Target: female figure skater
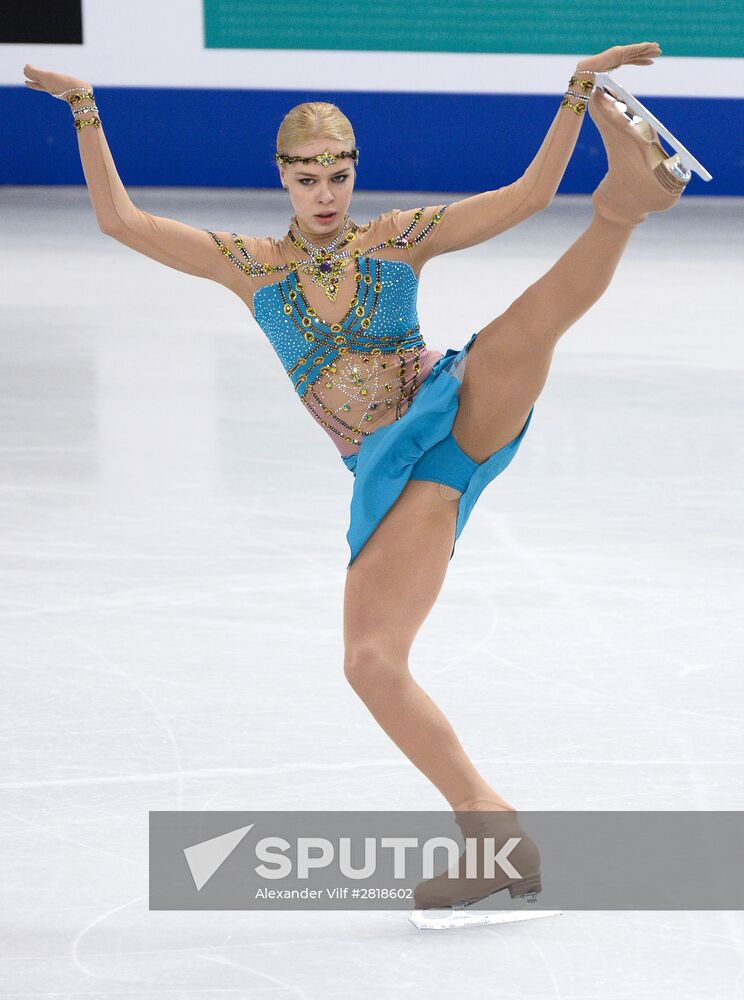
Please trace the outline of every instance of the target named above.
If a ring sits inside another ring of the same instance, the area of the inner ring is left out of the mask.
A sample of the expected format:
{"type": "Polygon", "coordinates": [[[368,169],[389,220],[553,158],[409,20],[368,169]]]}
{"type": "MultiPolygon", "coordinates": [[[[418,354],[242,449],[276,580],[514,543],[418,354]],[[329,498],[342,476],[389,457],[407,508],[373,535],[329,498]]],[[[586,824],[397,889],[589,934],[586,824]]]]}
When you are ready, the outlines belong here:
{"type": "MultiPolygon", "coordinates": [[[[579,62],[540,149],[521,177],[509,185],[448,204],[386,213],[361,226],[348,216],[359,154],[350,122],[335,105],[316,102],[294,106],[279,126],[275,161],[295,212],[283,240],[198,229],[137,209],[122,185],[108,147],[89,83],[26,65],[27,86],[67,101],[72,109],[86,181],[100,230],[122,243],[173,268],[219,282],[241,297],[269,338],[305,407],[328,435],[354,476],[344,608],[345,676],[385,732],[445,797],[463,831],[472,837],[487,829],[483,822],[498,815],[519,831],[515,809],[473,765],[444,714],[409,674],[408,657],[414,639],[439,594],[455,544],[481,491],[511,461],[528,427],[558,340],[603,294],[636,226],[650,214],[675,206],[691,175],[659,144],[657,134],[642,119],[631,121],[610,94],[594,83],[595,75],[626,65],[648,65],[662,53],[656,42],[619,45],[579,62]],[[587,106],[604,142],[610,168],[592,196],[594,215],[589,227],[549,270],[459,350],[429,351],[419,331],[416,312],[418,278],[428,258],[486,241],[550,205],[575,146],[587,106]]],[[[481,879],[469,900],[509,887],[512,896],[533,894],[540,889],[538,848],[525,836],[516,855],[520,878],[481,879]]],[[[464,900],[463,886],[437,878],[417,887],[416,902],[419,908],[464,900]]]]}

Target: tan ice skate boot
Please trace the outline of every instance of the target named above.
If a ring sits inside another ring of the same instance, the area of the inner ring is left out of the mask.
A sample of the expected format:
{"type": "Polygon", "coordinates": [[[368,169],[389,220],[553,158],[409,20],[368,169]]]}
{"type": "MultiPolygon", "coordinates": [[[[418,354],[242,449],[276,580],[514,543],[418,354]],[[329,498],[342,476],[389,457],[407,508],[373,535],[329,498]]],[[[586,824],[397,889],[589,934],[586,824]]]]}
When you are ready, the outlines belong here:
{"type": "Polygon", "coordinates": [[[456,877],[450,878],[446,872],[418,884],[415,889],[415,904],[419,909],[466,906],[507,888],[512,898],[521,897],[533,902],[541,891],[540,857],[537,845],[524,833],[515,811],[499,809],[497,805],[486,800],[479,800],[473,804],[478,806],[478,810],[455,812],[456,821],[466,839],[475,838],[471,848],[472,878],[467,869],[467,851],[460,856],[456,877]],[[488,860],[497,856],[499,860],[489,869],[488,860]]]}
{"type": "Polygon", "coordinates": [[[656,130],[647,122],[637,116],[631,119],[625,115],[626,105],[618,101],[601,87],[597,86],[589,103],[589,113],[601,134],[607,154],[609,170],[591,197],[598,214],[616,223],[634,226],[644,221],[649,213],[668,210],[677,203],[691,176],[691,172],[680,164],[679,153],[671,155],[661,146],[656,130]]]}

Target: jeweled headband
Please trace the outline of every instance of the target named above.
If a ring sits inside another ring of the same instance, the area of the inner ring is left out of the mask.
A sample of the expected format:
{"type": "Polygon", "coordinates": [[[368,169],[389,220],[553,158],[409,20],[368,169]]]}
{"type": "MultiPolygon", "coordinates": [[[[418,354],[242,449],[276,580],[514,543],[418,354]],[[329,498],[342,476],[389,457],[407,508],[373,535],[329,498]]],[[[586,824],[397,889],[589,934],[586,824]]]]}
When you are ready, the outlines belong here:
{"type": "Polygon", "coordinates": [[[298,162],[307,163],[311,163],[316,162],[324,166],[329,166],[334,164],[338,159],[345,158],[352,158],[358,165],[360,148],[355,147],[350,151],[345,151],[335,154],[331,153],[327,147],[323,151],[323,152],[314,156],[305,157],[297,156],[290,156],[276,152],[274,156],[276,163],[289,164],[298,162]]]}

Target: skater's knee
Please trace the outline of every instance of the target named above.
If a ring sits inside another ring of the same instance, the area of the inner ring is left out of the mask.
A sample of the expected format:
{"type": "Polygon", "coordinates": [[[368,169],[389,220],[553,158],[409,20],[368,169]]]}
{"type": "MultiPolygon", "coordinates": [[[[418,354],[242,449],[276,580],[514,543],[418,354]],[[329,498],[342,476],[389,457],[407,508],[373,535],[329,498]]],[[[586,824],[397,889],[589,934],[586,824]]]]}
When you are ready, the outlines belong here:
{"type": "Polygon", "coordinates": [[[391,650],[387,650],[376,644],[356,644],[346,650],[344,660],[344,675],[354,690],[363,698],[380,693],[389,692],[390,688],[409,675],[407,661],[391,650]]]}

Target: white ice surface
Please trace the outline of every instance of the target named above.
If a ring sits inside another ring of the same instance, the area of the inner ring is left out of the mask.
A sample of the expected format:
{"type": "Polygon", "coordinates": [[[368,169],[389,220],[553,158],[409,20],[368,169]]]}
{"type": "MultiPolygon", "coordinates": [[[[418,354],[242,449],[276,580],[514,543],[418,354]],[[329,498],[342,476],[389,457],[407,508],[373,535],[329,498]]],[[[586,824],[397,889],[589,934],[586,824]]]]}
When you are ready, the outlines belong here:
{"type": "MultiPolygon", "coordinates": [[[[561,918],[427,935],[412,928],[405,912],[148,912],[147,810],[439,809],[445,801],[382,732],[343,678],[341,619],[351,475],[300,403],[271,348],[239,299],[219,286],[163,267],[100,234],[83,188],[2,188],[0,388],[3,904],[0,994],[20,998],[398,998],[726,998],[739,994],[744,970],[744,921],[740,912],[566,913],[561,918]]],[[[482,773],[521,809],[742,809],[742,452],[744,368],[741,201],[687,197],[674,211],[652,217],[635,233],[606,295],[565,335],[515,462],[483,493],[459,542],[441,596],[417,639],[410,663],[415,676],[447,714],[482,773]]],[[[589,199],[571,197],[486,245],[434,259],[423,272],[418,313],[429,347],[459,347],[552,265],[591,219],[589,199]]],[[[290,216],[282,193],[227,190],[130,189],[140,207],[201,227],[282,236],[290,216]]],[[[358,193],[352,207],[359,222],[390,208],[440,203],[456,195],[358,193]]]]}

